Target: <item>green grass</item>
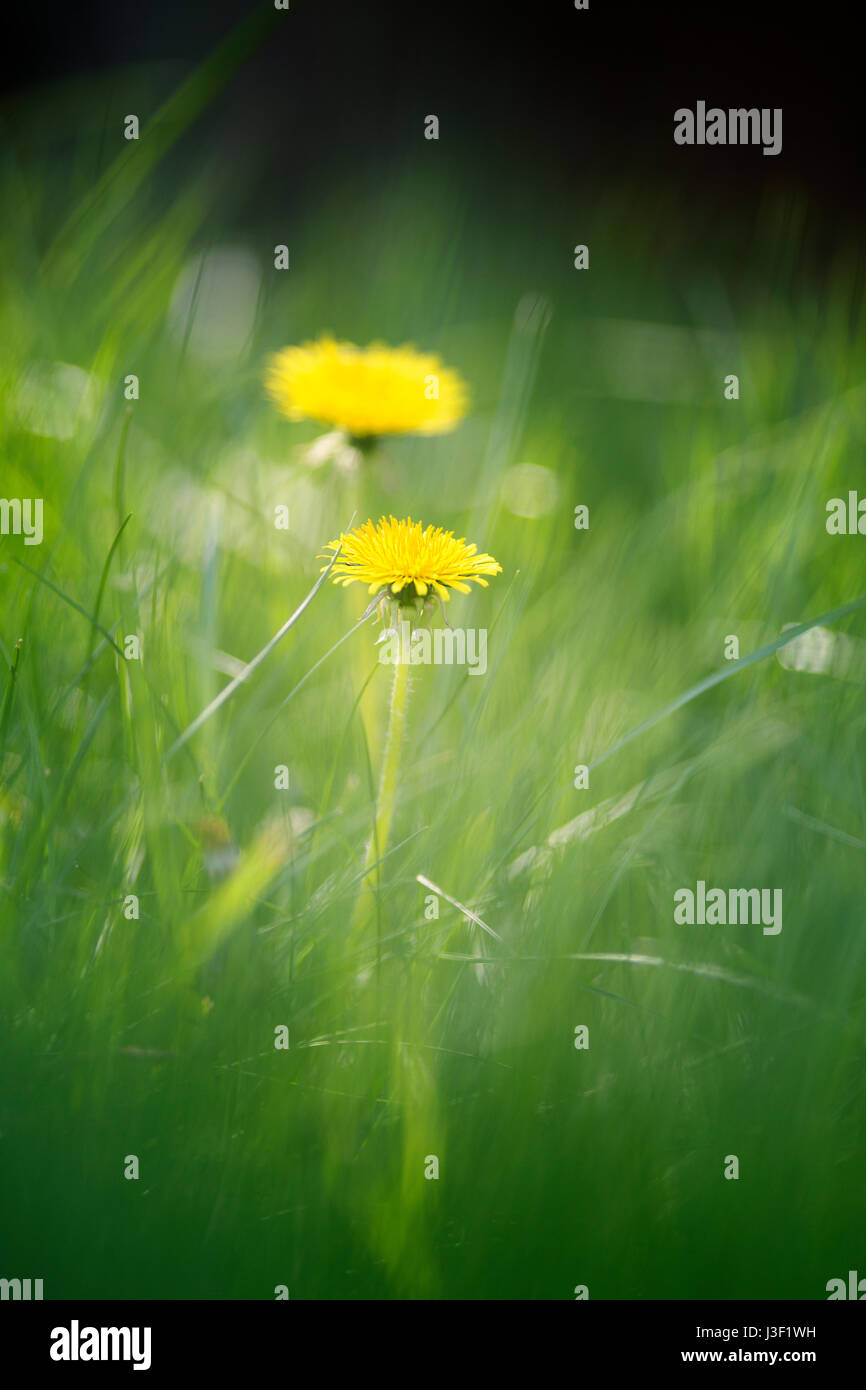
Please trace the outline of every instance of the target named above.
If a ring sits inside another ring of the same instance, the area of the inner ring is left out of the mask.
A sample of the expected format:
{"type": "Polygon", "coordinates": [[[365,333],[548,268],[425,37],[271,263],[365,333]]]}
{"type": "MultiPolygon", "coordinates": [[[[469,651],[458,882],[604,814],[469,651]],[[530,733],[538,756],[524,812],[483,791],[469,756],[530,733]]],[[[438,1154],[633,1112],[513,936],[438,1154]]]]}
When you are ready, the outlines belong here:
{"type": "MultiPolygon", "coordinates": [[[[0,537],[0,930],[2,1274],[44,1278],[46,1297],[270,1298],[280,1283],[296,1298],[569,1298],[584,1283],[593,1298],[814,1298],[863,1259],[864,1059],[864,607],[822,624],[860,644],[844,674],[795,670],[772,650],[787,624],[809,623],[866,595],[863,538],[826,535],[825,501],[858,486],[866,431],[866,321],[853,260],[818,268],[798,207],[771,207],[742,243],[734,219],[714,229],[645,189],[580,204],[593,262],[587,275],[570,268],[577,197],[526,209],[504,236],[493,177],[481,200],[456,170],[404,169],[362,197],[350,178],[293,221],[291,272],[271,269],[278,227],[236,229],[230,196],[207,169],[206,126],[174,163],[137,168],[146,138],[93,191],[98,135],[63,161],[36,118],[21,119],[3,176],[0,422],[0,496],[45,498],[44,545],[0,537]],[[505,569],[487,590],[452,603],[452,622],[490,630],[486,676],[432,667],[414,673],[400,791],[374,922],[352,932],[389,693],[367,624],[312,670],[362,614],[364,594],[326,587],[253,676],[170,758],[176,738],[286,621],[319,576],[319,550],[354,513],[420,516],[479,542],[505,569]],[[436,349],[470,381],[474,411],[453,437],[393,440],[355,482],[298,456],[318,431],[276,418],[260,383],[268,351],[325,330],[436,349]],[[784,929],[674,925],[673,892],[696,882],[784,889],[784,929]],[[217,358],[202,355],[223,291],[206,272],[223,244],[242,245],[260,264],[246,339],[217,358]],[[528,461],[549,471],[558,495],[534,520],[509,509],[511,467],[528,461]],[[214,882],[201,844],[204,817],[224,818],[239,856],[232,877],[214,882]],[[421,875],[482,918],[498,941],[444,899],[428,921],[421,875]],[[171,305],[179,275],[209,254],[186,313],[171,305]],[[118,654],[128,633],[141,635],[142,662],[118,654]],[[739,636],[741,663],[723,661],[726,635],[739,636]],[[572,788],[575,764],[591,765],[589,790],[572,788]],[[727,372],[740,374],[740,401],[721,394],[727,372]],[[740,1156],[740,1181],[723,1180],[725,1155],[740,1156]],[[576,504],[590,505],[589,532],[573,529],[576,504]],[[273,528],[276,505],[291,507],[291,531],[273,528]],[[123,1179],[125,1155],[140,1157],[140,1181],[123,1179]],[[123,399],[126,374],[139,375],[140,400],[123,399]],[[276,765],[290,767],[290,790],[274,789],[276,765]],[[140,920],[123,916],[128,893],[140,897],[140,920]],[[285,1024],[292,1047],[275,1051],[274,1028],[285,1024]],[[439,1182],[423,1178],[428,1154],[440,1160],[439,1182]],[[578,1024],[589,1026],[589,1050],[572,1045],[578,1024]]],[[[206,95],[205,79],[170,117],[182,127],[206,95]]]]}

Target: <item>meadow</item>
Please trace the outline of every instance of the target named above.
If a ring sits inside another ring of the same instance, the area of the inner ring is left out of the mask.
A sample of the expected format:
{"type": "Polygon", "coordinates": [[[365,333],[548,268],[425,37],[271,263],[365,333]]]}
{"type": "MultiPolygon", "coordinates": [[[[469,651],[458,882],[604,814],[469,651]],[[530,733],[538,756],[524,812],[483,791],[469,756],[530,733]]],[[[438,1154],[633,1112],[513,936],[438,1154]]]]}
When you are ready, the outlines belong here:
{"type": "Polygon", "coordinates": [[[44,1278],[46,1298],[271,1299],[282,1285],[293,1299],[572,1299],[581,1285],[592,1299],[824,1298],[826,1283],[864,1261],[864,1112],[866,540],[826,531],[826,502],[859,486],[866,429],[866,342],[861,259],[842,248],[828,256],[801,201],[771,202],[749,228],[614,180],[515,210],[492,172],[478,182],[418,156],[372,190],[349,171],[311,206],[243,222],[198,116],[221,91],[225,55],[174,95],[147,77],[169,106],[126,145],[121,122],[59,135],[82,93],[65,88],[18,115],[2,162],[0,496],[44,501],[43,543],[0,535],[0,1262],[3,1274],[44,1278]],[[486,673],[437,664],[412,668],[408,730],[392,830],[368,918],[356,918],[387,715],[388,683],[363,589],[325,583],[271,654],[188,739],[182,733],[284,624],[320,578],[323,548],[352,523],[391,514],[440,525],[496,556],[503,573],[449,604],[451,623],[488,632],[486,673]],[[388,438],[349,468],[314,452],[322,427],[280,418],[262,387],[269,354],[322,333],[435,351],[469,383],[470,413],[451,434],[388,438]],[[783,929],[675,922],[674,893],[697,883],[784,891],[783,929]],[[589,246],[589,269],[574,269],[574,241],[589,246]],[[286,241],[290,269],[274,269],[274,246],[286,241]]]}

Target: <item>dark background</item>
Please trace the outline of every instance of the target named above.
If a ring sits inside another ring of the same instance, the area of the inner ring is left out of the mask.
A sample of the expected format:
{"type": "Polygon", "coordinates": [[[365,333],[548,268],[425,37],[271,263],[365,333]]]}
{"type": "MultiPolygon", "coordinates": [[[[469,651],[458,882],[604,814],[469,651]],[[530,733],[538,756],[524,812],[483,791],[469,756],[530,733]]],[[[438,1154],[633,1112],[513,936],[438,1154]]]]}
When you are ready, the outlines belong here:
{"type": "MultiPolygon", "coordinates": [[[[592,0],[589,12],[574,11],[572,0],[548,0],[520,5],[473,0],[410,4],[399,0],[295,0],[261,50],[228,89],[221,114],[224,160],[255,167],[260,183],[247,186],[246,195],[267,202],[267,188],[283,177],[308,190],[347,170],[375,177],[415,148],[428,111],[441,118],[439,155],[514,184],[515,196],[554,199],[558,189],[588,175],[621,183],[634,176],[710,206],[752,203],[774,188],[802,194],[834,224],[863,223],[862,62],[854,9],[836,2],[808,6],[738,0],[714,6],[592,0]],[[702,99],[716,105],[782,106],[785,144],[779,157],[764,157],[759,149],[681,149],[673,143],[673,111],[702,99]]],[[[17,10],[9,22],[3,77],[6,110],[37,84],[134,65],[174,63],[191,71],[253,6],[236,0],[200,2],[109,0],[82,6],[50,1],[17,10]]],[[[116,100],[123,105],[122,75],[116,100]]]]}

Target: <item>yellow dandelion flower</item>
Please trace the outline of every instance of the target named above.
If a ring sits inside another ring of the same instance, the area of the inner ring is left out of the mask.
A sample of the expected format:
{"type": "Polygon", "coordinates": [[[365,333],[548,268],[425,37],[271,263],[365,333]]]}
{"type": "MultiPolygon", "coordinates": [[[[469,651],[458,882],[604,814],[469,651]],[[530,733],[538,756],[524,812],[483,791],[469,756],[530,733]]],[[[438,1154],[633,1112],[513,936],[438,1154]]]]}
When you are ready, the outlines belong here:
{"type": "Polygon", "coordinates": [[[444,366],[437,355],[417,353],[410,345],[394,348],[376,342],[365,348],[324,336],[317,341],[283,349],[271,358],[265,386],[281,412],[292,420],[309,419],[339,428],[358,441],[388,434],[411,433],[434,434],[452,431],[467,412],[467,388],[457,372],[444,366]]]}
{"type": "Polygon", "coordinates": [[[432,525],[423,528],[422,523],[382,516],[376,525],[371,521],[327,544],[327,549],[333,551],[340,547],[340,554],[333,568],[333,582],[346,586],[356,581],[366,584],[370,595],[386,589],[413,602],[416,595],[424,598],[431,589],[441,599],[448,600],[451,588],[465,594],[470,592],[470,580],[487,587],[486,575],[497,575],[503,568],[487,553],[479,554],[476,545],[432,525]],[[403,592],[414,585],[414,594],[403,592]]]}

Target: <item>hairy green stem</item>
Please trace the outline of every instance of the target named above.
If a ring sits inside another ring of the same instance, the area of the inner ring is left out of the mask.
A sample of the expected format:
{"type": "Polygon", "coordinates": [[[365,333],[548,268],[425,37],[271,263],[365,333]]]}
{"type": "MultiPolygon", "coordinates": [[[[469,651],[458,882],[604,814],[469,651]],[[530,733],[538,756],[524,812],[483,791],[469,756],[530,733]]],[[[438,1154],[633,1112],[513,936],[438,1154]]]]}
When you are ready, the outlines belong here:
{"type": "Polygon", "coordinates": [[[362,876],[362,884],[354,919],[356,927],[366,924],[372,904],[372,887],[369,876],[374,867],[378,865],[386,853],[396,799],[402,750],[407,725],[409,686],[409,663],[398,659],[395,663],[389,717],[378,791],[374,829],[367,848],[362,876]]]}

